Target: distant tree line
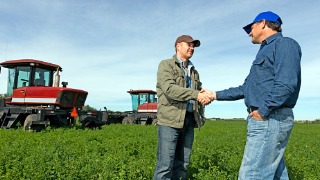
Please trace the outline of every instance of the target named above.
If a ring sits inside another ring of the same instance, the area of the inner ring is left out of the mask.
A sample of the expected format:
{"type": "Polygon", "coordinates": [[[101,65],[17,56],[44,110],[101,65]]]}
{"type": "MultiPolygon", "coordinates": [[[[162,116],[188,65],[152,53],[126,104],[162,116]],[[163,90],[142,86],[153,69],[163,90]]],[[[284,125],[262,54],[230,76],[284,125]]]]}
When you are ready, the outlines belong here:
{"type": "Polygon", "coordinates": [[[298,121],[296,122],[301,123],[314,124],[320,124],[320,119],[317,119],[313,120],[306,120],[298,121]]]}
{"type": "Polygon", "coordinates": [[[85,105],[85,107],[84,105],[82,109],[88,111],[97,111],[97,109],[93,107],[92,107],[89,105],[85,105]]]}

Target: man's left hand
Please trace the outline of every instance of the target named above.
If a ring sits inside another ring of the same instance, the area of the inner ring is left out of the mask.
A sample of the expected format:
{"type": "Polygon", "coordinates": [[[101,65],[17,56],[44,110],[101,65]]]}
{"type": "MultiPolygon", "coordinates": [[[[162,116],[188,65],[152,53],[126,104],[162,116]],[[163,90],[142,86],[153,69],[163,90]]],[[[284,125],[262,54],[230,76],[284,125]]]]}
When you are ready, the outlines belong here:
{"type": "Polygon", "coordinates": [[[259,114],[258,110],[256,110],[252,112],[248,115],[257,120],[264,120],[262,116],[259,114]]]}

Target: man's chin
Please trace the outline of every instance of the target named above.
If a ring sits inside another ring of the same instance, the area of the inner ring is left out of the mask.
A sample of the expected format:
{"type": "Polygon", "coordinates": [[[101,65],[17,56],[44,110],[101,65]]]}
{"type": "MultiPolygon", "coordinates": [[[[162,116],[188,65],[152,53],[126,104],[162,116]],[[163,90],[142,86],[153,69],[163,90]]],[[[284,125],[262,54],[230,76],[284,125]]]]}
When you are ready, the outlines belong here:
{"type": "Polygon", "coordinates": [[[252,41],[251,40],[252,44],[259,44],[259,43],[253,40],[252,41]]]}
{"type": "Polygon", "coordinates": [[[190,59],[193,55],[193,52],[192,54],[188,54],[188,58],[190,59]]]}

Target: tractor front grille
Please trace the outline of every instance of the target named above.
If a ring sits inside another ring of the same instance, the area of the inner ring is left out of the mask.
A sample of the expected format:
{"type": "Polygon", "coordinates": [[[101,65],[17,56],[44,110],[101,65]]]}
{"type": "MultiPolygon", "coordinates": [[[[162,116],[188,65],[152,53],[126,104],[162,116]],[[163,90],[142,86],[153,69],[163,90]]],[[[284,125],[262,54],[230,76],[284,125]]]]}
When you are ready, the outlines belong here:
{"type": "Polygon", "coordinates": [[[81,107],[85,105],[86,97],[87,99],[87,94],[83,93],[78,93],[77,96],[74,106],[79,107],[81,107]]]}
{"type": "Polygon", "coordinates": [[[75,96],[76,95],[75,92],[67,91],[61,91],[59,94],[57,101],[59,104],[60,102],[60,106],[65,107],[73,107],[73,104],[75,96]]]}
{"type": "Polygon", "coordinates": [[[87,92],[76,91],[64,90],[59,93],[59,95],[57,101],[61,107],[70,108],[76,107],[80,107],[84,106],[86,100],[87,94],[87,92]]]}

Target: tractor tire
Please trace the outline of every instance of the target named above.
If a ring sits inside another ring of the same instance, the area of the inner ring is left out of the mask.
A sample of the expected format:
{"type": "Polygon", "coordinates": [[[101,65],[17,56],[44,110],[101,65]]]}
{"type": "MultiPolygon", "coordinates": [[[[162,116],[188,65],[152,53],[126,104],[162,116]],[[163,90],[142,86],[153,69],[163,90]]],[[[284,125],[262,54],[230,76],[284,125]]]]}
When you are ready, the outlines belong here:
{"type": "Polygon", "coordinates": [[[122,124],[135,124],[136,122],[136,120],[132,117],[125,117],[122,122],[122,124]]]}
{"type": "Polygon", "coordinates": [[[34,131],[38,132],[46,128],[44,127],[46,126],[40,125],[36,125],[32,126],[32,121],[37,121],[37,114],[31,114],[27,116],[24,122],[23,129],[25,131],[34,131]]]}
{"type": "Polygon", "coordinates": [[[81,122],[82,126],[82,128],[91,128],[95,127],[95,124],[96,118],[91,116],[87,116],[89,117],[85,117],[81,122]]]}

